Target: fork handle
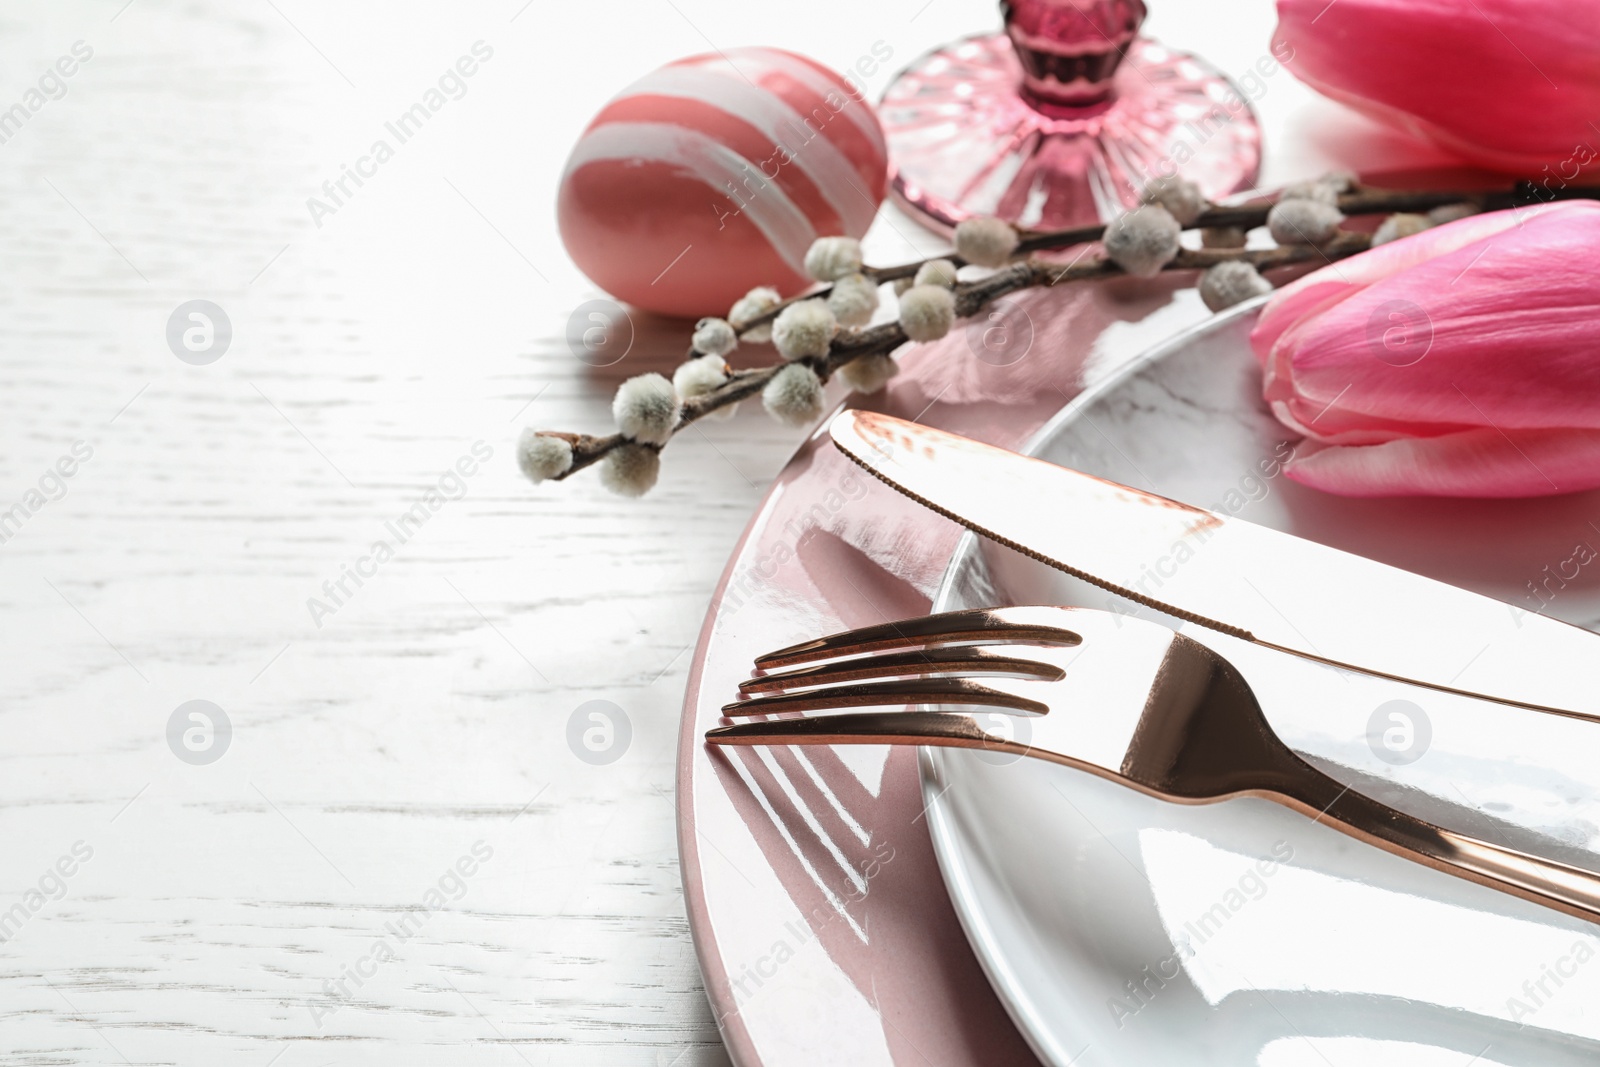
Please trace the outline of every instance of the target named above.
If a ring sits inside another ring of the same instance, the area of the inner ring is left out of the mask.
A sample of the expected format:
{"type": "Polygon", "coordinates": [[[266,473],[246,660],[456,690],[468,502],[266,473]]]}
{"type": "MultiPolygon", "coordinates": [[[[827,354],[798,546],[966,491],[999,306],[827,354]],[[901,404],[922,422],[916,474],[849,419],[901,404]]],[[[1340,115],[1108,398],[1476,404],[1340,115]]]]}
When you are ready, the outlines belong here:
{"type": "MultiPolygon", "coordinates": [[[[1241,773],[1227,788],[1188,796],[1189,801],[1216,801],[1228,796],[1255,795],[1277,802],[1355,838],[1426,866],[1594,923],[1600,923],[1600,874],[1510,849],[1440,827],[1400,811],[1339,783],[1285,749],[1270,755],[1259,771],[1241,773]]],[[[1104,769],[989,735],[967,715],[933,712],[893,712],[818,716],[745,723],[710,729],[705,736],[710,743],[741,745],[800,744],[914,744],[988,749],[1047,758],[1132,786],[1129,775],[1107,775],[1104,769]]],[[[1168,800],[1179,799],[1174,791],[1147,783],[1137,787],[1168,800]]]]}
{"type": "Polygon", "coordinates": [[[1436,826],[1377,801],[1302,763],[1292,783],[1272,796],[1318,821],[1325,821],[1350,836],[1438,870],[1502,891],[1590,922],[1600,923],[1600,873],[1548,860],[1436,826]]]}

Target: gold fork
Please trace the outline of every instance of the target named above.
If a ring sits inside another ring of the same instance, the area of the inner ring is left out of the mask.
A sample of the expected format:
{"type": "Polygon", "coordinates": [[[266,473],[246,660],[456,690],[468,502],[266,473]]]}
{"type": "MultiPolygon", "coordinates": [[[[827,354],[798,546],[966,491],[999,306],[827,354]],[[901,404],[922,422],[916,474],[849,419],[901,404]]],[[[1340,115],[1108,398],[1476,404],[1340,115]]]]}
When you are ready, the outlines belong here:
{"type": "Polygon", "coordinates": [[[966,712],[925,710],[834,714],[768,719],[710,729],[706,741],[721,745],[914,744],[988,749],[1040,758],[1084,770],[1168,801],[1206,804],[1242,795],[1269,799],[1407,859],[1592,922],[1600,922],[1600,873],[1537,857],[1428,823],[1350,789],[1301,759],[1273,733],[1244,677],[1222,655],[1159,624],[1086,609],[1051,607],[1012,607],[961,611],[853,630],[785,648],[757,659],[758,675],[741,684],[742,699],[723,708],[729,718],[836,709],[925,705],[1035,716],[1027,743],[991,733],[966,712]]]}

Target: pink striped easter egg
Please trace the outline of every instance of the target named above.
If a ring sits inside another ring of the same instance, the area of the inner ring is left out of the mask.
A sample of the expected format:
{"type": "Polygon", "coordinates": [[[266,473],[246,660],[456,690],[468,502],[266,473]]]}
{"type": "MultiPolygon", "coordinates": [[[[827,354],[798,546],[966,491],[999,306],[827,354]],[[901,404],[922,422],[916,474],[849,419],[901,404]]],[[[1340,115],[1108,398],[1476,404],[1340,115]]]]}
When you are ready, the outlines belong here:
{"type": "Polygon", "coordinates": [[[609,103],[586,128],[567,161],[558,197],[558,218],[564,245],[580,269],[603,290],[638,307],[675,316],[725,315],[733,302],[757,285],[772,285],[788,296],[810,284],[801,263],[816,236],[865,234],[887,190],[885,139],[874,111],[857,86],[809,58],[773,48],[745,48],[677,60],[641,78],[609,103]]]}

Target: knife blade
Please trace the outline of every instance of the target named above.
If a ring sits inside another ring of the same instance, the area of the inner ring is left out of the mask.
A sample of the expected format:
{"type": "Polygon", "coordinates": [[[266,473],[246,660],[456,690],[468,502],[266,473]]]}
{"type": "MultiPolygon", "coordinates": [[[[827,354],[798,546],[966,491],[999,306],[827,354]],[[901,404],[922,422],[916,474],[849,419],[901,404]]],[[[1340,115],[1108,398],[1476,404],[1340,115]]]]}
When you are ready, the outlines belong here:
{"type": "Polygon", "coordinates": [[[1330,666],[1569,718],[1600,722],[1600,635],[1457,587],[1341,550],[918,424],[873,412],[846,410],[832,421],[829,434],[847,456],[895,489],[971,530],[1133,602],[1247,641],[1330,666]]]}

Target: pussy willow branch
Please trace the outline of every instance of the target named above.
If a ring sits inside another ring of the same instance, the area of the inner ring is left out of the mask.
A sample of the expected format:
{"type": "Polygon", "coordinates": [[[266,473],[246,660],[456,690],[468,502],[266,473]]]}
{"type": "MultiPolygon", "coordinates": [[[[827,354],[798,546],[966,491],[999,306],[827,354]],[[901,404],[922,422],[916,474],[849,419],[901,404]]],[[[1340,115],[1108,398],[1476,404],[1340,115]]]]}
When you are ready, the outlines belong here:
{"type": "MultiPolygon", "coordinates": [[[[1572,186],[1554,190],[1520,182],[1510,189],[1465,191],[1456,190],[1408,191],[1359,189],[1338,198],[1339,211],[1348,216],[1427,211],[1437,207],[1463,203],[1472,204],[1480,213],[1560,199],[1600,199],[1600,187],[1572,186]]],[[[1276,199],[1264,199],[1237,206],[1215,206],[1184,229],[1231,228],[1251,229],[1264,225],[1276,199]]],[[[1025,233],[1018,246],[1018,254],[1056,250],[1102,239],[1106,225],[1095,224],[1056,231],[1025,233]]],[[[731,323],[738,333],[773,322],[785,307],[797,301],[827,295],[833,287],[826,285],[790,298],[756,317],[731,323]]],[[[863,274],[880,283],[913,277],[928,259],[888,267],[863,269],[863,274]]],[[[965,262],[951,252],[929,258],[944,258],[961,267],[965,262]]]]}
{"type": "MultiPolygon", "coordinates": [[[[998,298],[1028,289],[1117,277],[1126,272],[1102,256],[1067,265],[1031,258],[1011,264],[982,279],[958,284],[954,289],[957,318],[969,318],[998,298]]],[[[1199,271],[1224,261],[1242,261],[1263,271],[1306,263],[1333,262],[1368,249],[1370,235],[1345,232],[1319,245],[1289,245],[1257,250],[1223,249],[1182,249],[1163,271],[1199,271]]],[[[909,341],[900,323],[896,321],[839,334],[825,357],[803,360],[825,381],[841,367],[864,356],[891,353],[909,341]]],[[[780,361],[770,366],[733,372],[728,381],[715,391],[684,401],[674,435],[710,412],[757,395],[788,361],[780,361]]],[[[573,447],[572,465],[557,481],[591,465],[630,440],[619,433],[602,436],[549,432],[545,435],[561,438],[573,447]]],[[[1461,202],[1456,198],[1442,201],[1448,203],[1461,202]]]]}

